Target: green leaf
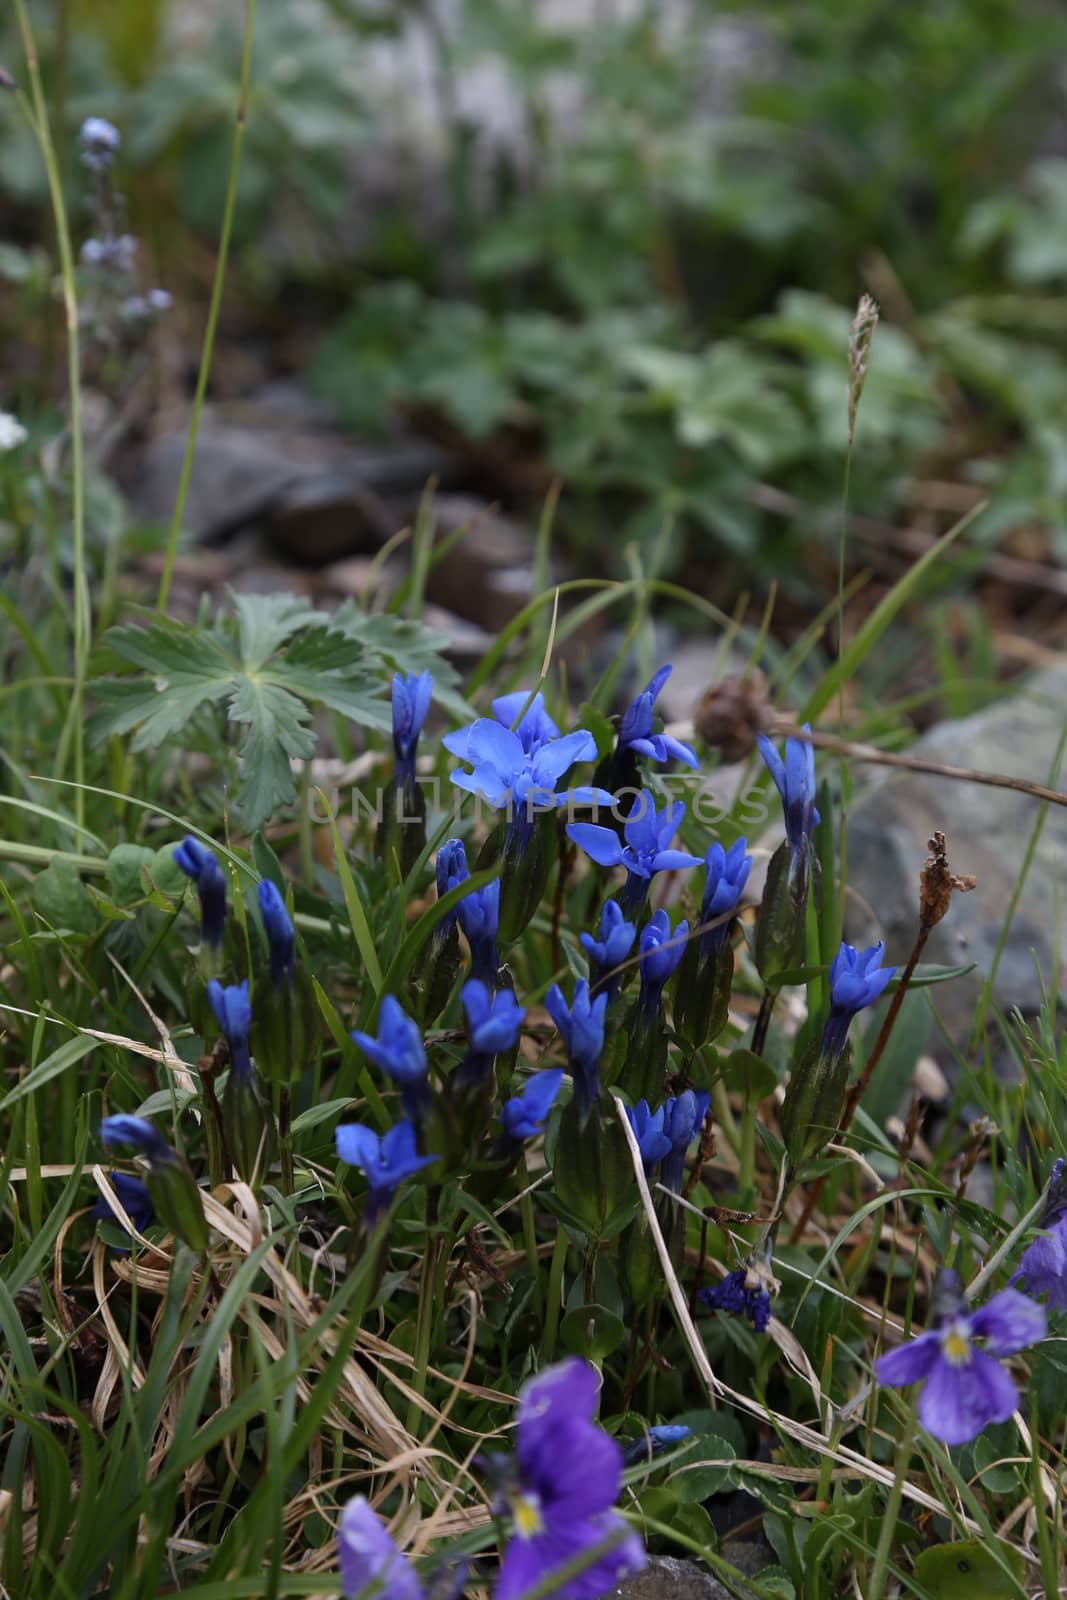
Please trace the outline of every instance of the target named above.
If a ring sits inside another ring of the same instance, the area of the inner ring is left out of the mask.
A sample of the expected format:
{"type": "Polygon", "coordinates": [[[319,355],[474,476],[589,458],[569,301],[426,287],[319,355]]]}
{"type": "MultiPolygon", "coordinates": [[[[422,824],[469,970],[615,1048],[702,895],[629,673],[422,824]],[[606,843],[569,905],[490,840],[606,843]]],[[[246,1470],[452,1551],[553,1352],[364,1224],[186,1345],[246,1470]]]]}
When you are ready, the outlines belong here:
{"type": "Polygon", "coordinates": [[[736,1049],[728,1056],[723,1069],[723,1080],[727,1089],[742,1094],[747,1105],[755,1105],[773,1093],[778,1081],[773,1068],[761,1057],[746,1049],[736,1049]]]}
{"type": "Polygon", "coordinates": [[[146,890],[141,876],[142,868],[152,869],[156,853],[148,847],[127,843],[122,843],[114,847],[107,859],[107,878],[117,902],[121,905],[128,905],[145,897],[146,890]]]}
{"type": "Polygon", "coordinates": [[[35,878],[32,887],[32,901],[35,908],[54,929],[85,935],[93,934],[97,926],[97,916],[92,898],[82,881],[76,868],[69,862],[56,859],[35,878]]]}
{"type": "Polygon", "coordinates": [[[597,1364],[621,1347],[626,1338],[626,1326],[618,1315],[600,1304],[584,1304],[568,1312],[560,1324],[560,1340],[566,1348],[597,1364]]]}
{"type": "Polygon", "coordinates": [[[915,1564],[915,1577],[930,1600],[1013,1600],[1025,1575],[1024,1563],[1016,1551],[1003,1541],[996,1541],[997,1555],[981,1540],[966,1540],[931,1547],[920,1554],[915,1564]]]}
{"type": "Polygon", "coordinates": [[[468,717],[471,710],[458,692],[458,674],[444,656],[446,637],[422,624],[390,616],[367,616],[351,603],[329,619],[301,597],[236,595],[233,616],[220,615],[212,627],[199,627],[152,616],[142,625],[111,628],[96,656],[92,692],[96,710],[89,724],[94,740],[131,733],[134,750],[157,747],[172,740],[191,745],[193,720],[206,706],[221,706],[237,731],[238,811],[247,830],[254,831],[296,796],[292,761],[310,759],[315,749],[314,708],[323,705],[364,727],[387,733],[392,728],[386,681],[389,671],[432,671],[436,698],[458,717],[468,717]]]}

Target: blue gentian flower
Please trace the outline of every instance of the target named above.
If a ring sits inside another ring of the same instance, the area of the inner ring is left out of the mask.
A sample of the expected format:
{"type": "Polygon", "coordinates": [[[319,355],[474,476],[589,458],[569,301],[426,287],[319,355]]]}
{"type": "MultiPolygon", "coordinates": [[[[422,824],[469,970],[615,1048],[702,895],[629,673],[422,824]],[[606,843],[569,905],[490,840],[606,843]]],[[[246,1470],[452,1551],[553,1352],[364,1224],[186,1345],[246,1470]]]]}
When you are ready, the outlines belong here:
{"type": "Polygon", "coordinates": [[[507,1100],[502,1107],[500,1119],[507,1140],[513,1144],[534,1137],[542,1131],[545,1120],[559,1090],[563,1077],[563,1069],[549,1069],[534,1074],[528,1080],[521,1093],[507,1100]]]}
{"type": "Polygon", "coordinates": [[[433,681],[431,673],[427,671],[417,675],[396,673],[392,680],[392,730],[396,767],[396,781],[399,786],[413,787],[415,778],[415,758],[418,741],[431,702],[433,681]]]}
{"type": "Polygon", "coordinates": [[[705,855],[706,877],[700,912],[700,922],[705,931],[700,935],[699,953],[701,962],[718,953],[726,939],[730,923],[740,903],[752,867],[752,857],[746,853],[746,840],[742,837],[735,841],[727,852],[717,841],[711,845],[705,855]]]}
{"type": "Polygon", "coordinates": [[[666,1106],[660,1106],[655,1113],[651,1112],[647,1101],[643,1097],[632,1107],[625,1107],[626,1114],[635,1135],[646,1172],[650,1172],[672,1149],[672,1142],[664,1130],[666,1106]]]}
{"type": "Polygon", "coordinates": [[[580,979],[575,981],[573,1003],[569,1009],[558,985],[553,983],[545,995],[545,1005],[556,1024],[565,1044],[580,1115],[584,1119],[600,1095],[599,1064],[604,1042],[604,1021],[608,998],[603,992],[591,1002],[588,982],[580,979]]]}
{"type": "Polygon", "coordinates": [[[566,827],[567,836],[598,864],[605,867],[626,866],[627,879],[622,898],[622,909],[629,914],[636,912],[644,902],[651,876],[663,870],[680,870],[699,864],[699,858],[669,847],[684,818],[686,805],[679,800],[657,812],[649,796],[643,792],[636,796],[624,826],[622,842],[612,829],[592,823],[571,823],[566,827]]]}
{"type": "Polygon", "coordinates": [[[217,948],[221,945],[226,913],[226,897],[225,880],[219,863],[213,852],[202,845],[192,836],[188,836],[173,851],[173,858],[178,866],[196,884],[201,906],[201,939],[204,944],[217,948]]]}
{"type": "Polygon", "coordinates": [[[258,898],[261,917],[268,942],[271,985],[277,989],[285,979],[291,980],[295,972],[294,931],[283,897],[273,882],[265,878],[258,885],[258,898]]]}
{"type": "Polygon", "coordinates": [[[618,737],[618,750],[630,749],[659,763],[675,759],[695,769],[699,765],[697,756],[689,746],[665,733],[653,734],[653,705],[672,670],[672,665],[665,665],[656,672],[646,687],[635,699],[622,716],[618,737]]]}
{"type": "Polygon", "coordinates": [[[880,967],[885,942],[880,941],[860,952],[846,942],[842,944],[830,967],[831,1011],[824,1031],[823,1044],[825,1052],[836,1059],[844,1048],[852,1019],[857,1013],[878,999],[895,974],[896,967],[880,967]]]}
{"type": "Polygon", "coordinates": [[[380,1004],[377,1038],[358,1030],[351,1033],[353,1041],[373,1063],[399,1086],[407,1115],[419,1126],[429,1103],[427,1059],[420,1031],[417,1024],[403,1012],[395,997],[386,994],[380,1004]]]}
{"type": "Polygon", "coordinates": [[[342,1590],[345,1600],[359,1600],[369,1590],[385,1600],[424,1600],[424,1590],[412,1566],[400,1552],[382,1522],[361,1494],[346,1502],[338,1527],[338,1553],[342,1590]]]}
{"type": "MultiPolygon", "coordinates": [[[[757,736],[757,745],[783,802],[786,832],[795,867],[805,858],[813,827],[821,821],[814,803],[816,794],[814,748],[810,741],[793,738],[786,738],[784,763],[768,736],[761,734],[757,736]]],[[[810,732],[810,724],[804,724],[804,732],[810,732]]]]}
{"type": "Polygon", "coordinates": [[[606,993],[610,1004],[618,993],[622,973],[618,969],[628,956],[636,936],[636,925],[626,920],[620,906],[613,900],[607,900],[602,908],[597,939],[585,932],[580,933],[579,939],[589,958],[590,966],[590,983],[593,991],[606,993]]]}
{"type": "Polygon", "coordinates": [[[597,752],[592,734],[582,729],[546,742],[533,742],[529,751],[518,735],[491,718],[480,718],[452,739],[465,735],[461,756],[475,768],[471,774],[458,769],[450,775],[455,786],[484,798],[493,808],[510,807],[509,836],[521,852],[529,838],[536,812],[570,803],[611,805],[612,798],[605,790],[582,786],[557,795],[556,787],[574,762],[594,760],[597,752]]]}
{"type": "MultiPolygon", "coordinates": [[[[529,691],[519,690],[498,697],[492,701],[491,708],[495,721],[506,729],[513,729],[527,753],[532,756],[542,746],[560,737],[560,730],[545,708],[543,693],[539,691],[530,699],[529,691]],[[520,712],[523,716],[514,727],[520,712]]],[[[468,755],[469,736],[474,726],[472,723],[443,737],[444,748],[461,759],[472,760],[468,755]]]]}
{"type": "Polygon", "coordinates": [[[511,1050],[517,1039],[520,1028],[525,1018],[525,1009],[518,1004],[511,990],[500,990],[493,995],[483,981],[471,979],[463,986],[460,996],[466,1018],[468,1035],[472,1048],[482,1054],[490,1056],[511,1050]]]}
{"type": "MultiPolygon", "coordinates": [[[[143,1234],[155,1217],[155,1209],[147,1188],[137,1177],[121,1172],[112,1172],[107,1175],[115,1193],[138,1233],[143,1234]]],[[[118,1223],[119,1219],[112,1210],[105,1196],[101,1194],[93,1207],[92,1214],[95,1219],[107,1222],[118,1223]]]]}
{"type": "Polygon", "coordinates": [[[405,1119],[398,1122],[381,1138],[368,1126],[357,1123],[340,1124],[335,1132],[335,1141],[338,1154],[342,1160],[362,1171],[368,1184],[368,1195],[365,1216],[366,1225],[370,1227],[388,1206],[399,1184],[439,1158],[437,1154],[419,1155],[416,1146],[416,1130],[411,1121],[405,1119]]]}
{"type": "Polygon", "coordinates": [[[623,1459],[623,1467],[630,1467],[664,1452],[691,1436],[691,1429],[682,1423],[673,1425],[655,1425],[647,1429],[643,1435],[627,1443],[624,1448],[623,1459]]]}
{"type": "Polygon", "coordinates": [[[249,1032],[251,1024],[251,1011],[247,979],[236,985],[223,986],[218,980],[213,979],[208,983],[207,992],[211,1008],[228,1045],[233,1070],[243,1079],[251,1077],[251,1060],[249,1050],[249,1032]]]}
{"type": "Polygon", "coordinates": [[[717,1285],[700,1290],[698,1298],[707,1306],[750,1321],[755,1331],[760,1334],[766,1330],[771,1316],[771,1296],[758,1274],[750,1266],[736,1269],[727,1274],[717,1285]]]}
{"type": "Polygon", "coordinates": [[[96,172],[103,172],[110,166],[120,146],[121,140],[118,130],[109,122],[101,117],[91,116],[83,122],[79,131],[79,141],[84,165],[96,172]]]}
{"type": "Polygon", "coordinates": [[[166,1160],[175,1154],[151,1122],[143,1118],[127,1114],[116,1114],[103,1119],[100,1131],[102,1141],[106,1144],[125,1144],[133,1147],[151,1160],[166,1160]]]}
{"type": "Polygon", "coordinates": [[[504,1550],[494,1600],[514,1600],[560,1566],[616,1534],[619,1539],[607,1553],[553,1591],[559,1600],[596,1600],[645,1567],[646,1555],[641,1541],[612,1507],[621,1486],[622,1455],[618,1444],[593,1422],[598,1386],[594,1368],[576,1358],[546,1370],[523,1387],[519,1394],[515,1483],[507,1498],[513,1519],[513,1534],[504,1550]]]}
{"type": "Polygon", "coordinates": [[[1014,1383],[995,1358],[1012,1354],[1043,1339],[1048,1328],[1045,1309],[1012,1288],[1003,1289],[976,1311],[967,1311],[954,1273],[942,1273],[934,1298],[935,1325],[908,1343],[883,1355],[874,1366],[878,1382],[896,1387],[924,1381],[918,1405],[918,1418],[927,1431],[949,1446],[972,1441],[989,1423],[1007,1421],[1020,1403],[1014,1383]],[[985,1348],[975,1345],[980,1338],[985,1348]]]}
{"type": "MultiPolygon", "coordinates": [[[[460,839],[451,839],[442,844],[438,851],[436,861],[436,883],[438,900],[470,876],[463,843],[460,839]]],[[[436,941],[442,942],[457,921],[457,911],[452,909],[434,928],[434,937],[436,941]]]]}
{"type": "Polygon", "coordinates": [[[671,1145],[670,1154],[664,1156],[661,1171],[661,1183],[675,1193],[680,1194],[686,1153],[694,1138],[701,1133],[710,1103],[709,1092],[686,1089],[681,1095],[667,1100],[663,1109],[664,1115],[663,1130],[671,1145]]]}
{"type": "Polygon", "coordinates": [[[499,965],[496,941],[499,927],[500,879],[494,879],[491,883],[464,896],[457,906],[458,920],[470,946],[472,974],[490,988],[495,987],[499,965]]]}
{"type": "Polygon", "coordinates": [[[683,919],[672,933],[667,912],[661,908],[650,919],[642,930],[640,938],[640,958],[641,988],[639,1000],[639,1013],[647,1025],[658,1015],[664,986],[679,964],[684,954],[688,935],[688,923],[683,919]]]}

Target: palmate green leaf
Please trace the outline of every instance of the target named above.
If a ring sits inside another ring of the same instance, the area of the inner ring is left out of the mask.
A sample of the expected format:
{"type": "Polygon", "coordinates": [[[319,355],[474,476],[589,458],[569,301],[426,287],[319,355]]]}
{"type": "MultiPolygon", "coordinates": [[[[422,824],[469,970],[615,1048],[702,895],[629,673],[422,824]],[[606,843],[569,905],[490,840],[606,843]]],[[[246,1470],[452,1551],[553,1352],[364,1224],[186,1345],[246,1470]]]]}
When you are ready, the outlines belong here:
{"type": "Polygon", "coordinates": [[[89,727],[94,740],[131,732],[133,749],[144,750],[174,739],[190,747],[192,721],[205,705],[222,705],[236,730],[239,783],[236,807],[245,826],[252,832],[297,796],[291,761],[309,759],[315,750],[314,706],[324,706],[373,731],[389,732],[392,721],[387,693],[389,670],[433,672],[436,699],[462,718],[470,713],[458,690],[458,674],[442,654],[446,638],[423,624],[388,615],[368,616],[350,603],[331,618],[316,610],[302,596],[235,595],[233,616],[220,615],[209,629],[149,616],[143,625],[110,629],[96,660],[102,673],[91,681],[96,710],[89,727]],[[132,676],[119,675],[125,665],[139,670],[132,676]]]}

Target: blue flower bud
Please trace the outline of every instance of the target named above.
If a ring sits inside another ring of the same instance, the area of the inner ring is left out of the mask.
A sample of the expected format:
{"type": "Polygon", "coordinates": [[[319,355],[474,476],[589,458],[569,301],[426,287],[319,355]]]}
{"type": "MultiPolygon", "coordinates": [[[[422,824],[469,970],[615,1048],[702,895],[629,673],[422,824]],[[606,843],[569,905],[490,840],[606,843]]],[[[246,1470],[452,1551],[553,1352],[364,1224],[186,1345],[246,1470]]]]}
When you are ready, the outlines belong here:
{"type": "Polygon", "coordinates": [[[395,997],[386,994],[381,1001],[377,1039],[366,1033],[355,1030],[350,1036],[366,1056],[399,1086],[407,1115],[417,1127],[421,1125],[429,1106],[428,1069],[425,1050],[418,1026],[412,1019],[406,1016],[395,997]]]}
{"type": "Polygon", "coordinates": [[[880,941],[860,952],[846,942],[842,944],[830,967],[829,979],[831,996],[830,1016],[823,1035],[823,1048],[830,1057],[837,1057],[844,1048],[850,1024],[855,1015],[878,999],[895,974],[896,966],[880,967],[885,942],[880,941]]]}
{"type": "Polygon", "coordinates": [[[490,988],[495,988],[499,966],[497,950],[500,904],[501,879],[494,879],[491,883],[464,896],[457,906],[458,921],[470,947],[472,975],[490,988]]]}
{"type": "Polygon", "coordinates": [[[273,882],[263,878],[258,887],[258,897],[261,917],[268,942],[271,984],[277,989],[284,980],[292,980],[295,971],[294,930],[283,897],[273,882]]]}
{"type": "Polygon", "coordinates": [[[492,995],[484,982],[471,978],[461,990],[461,1000],[466,1017],[468,1034],[472,1048],[479,1053],[490,1056],[506,1052],[515,1046],[526,1011],[516,1001],[511,990],[501,990],[492,995]]]}
{"type": "Polygon", "coordinates": [[[249,1050],[249,1033],[251,1025],[251,1011],[248,980],[236,985],[223,986],[216,978],[207,984],[207,994],[212,1011],[228,1045],[233,1071],[240,1077],[247,1079],[251,1074],[251,1060],[249,1050]]]}
{"type": "Polygon", "coordinates": [[[620,906],[613,900],[607,900],[602,908],[597,940],[584,931],[578,936],[589,958],[590,964],[590,985],[593,992],[605,992],[610,1004],[618,993],[622,974],[617,970],[629,955],[637,932],[635,924],[626,920],[620,906]]]}
{"type": "Polygon", "coordinates": [[[530,1077],[521,1093],[505,1102],[500,1119],[507,1140],[514,1143],[534,1137],[542,1131],[545,1120],[557,1095],[563,1079],[563,1069],[548,1069],[530,1077]]]}
{"type": "Polygon", "coordinates": [[[639,1002],[639,1013],[647,1027],[657,1016],[664,986],[679,964],[685,951],[688,934],[688,922],[682,920],[672,934],[667,913],[664,909],[659,909],[641,931],[640,942],[641,992],[639,1002]]]}
{"type": "MultiPolygon", "coordinates": [[[[761,733],[757,738],[757,745],[783,802],[786,832],[796,870],[805,861],[813,828],[820,820],[815,804],[816,793],[814,748],[809,739],[786,738],[784,763],[769,738],[761,733]]],[[[810,724],[804,724],[804,731],[810,734],[810,724]]]]}
{"type": "Polygon", "coordinates": [[[392,680],[392,729],[398,786],[414,781],[417,744],[431,701],[433,685],[432,675],[427,671],[417,675],[396,673],[392,680]]]}
{"type": "MultiPolygon", "coordinates": [[[[155,1212],[151,1197],[144,1183],[132,1175],[116,1171],[108,1174],[112,1188],[138,1233],[143,1234],[154,1218],[155,1212]]],[[[106,1197],[101,1193],[91,1212],[96,1220],[115,1223],[119,1222],[106,1197]]],[[[122,1252],[122,1247],[114,1247],[117,1252],[122,1252]]]]}
{"type": "Polygon", "coordinates": [[[639,1099],[635,1106],[626,1108],[626,1114],[635,1135],[646,1172],[650,1172],[672,1149],[672,1141],[664,1130],[666,1106],[660,1106],[655,1113],[651,1112],[647,1100],[639,1099]]]}
{"type": "Polygon", "coordinates": [[[699,950],[701,962],[718,953],[727,938],[731,920],[739,905],[751,870],[752,858],[746,854],[746,841],[743,837],[736,840],[727,852],[717,841],[710,846],[705,856],[706,878],[700,913],[701,933],[699,950]]]}
{"type": "Polygon", "coordinates": [[[185,1160],[177,1154],[147,1119],[125,1114],[117,1114],[104,1119],[100,1132],[104,1144],[127,1144],[138,1150],[148,1161],[146,1187],[156,1213],[165,1226],[195,1250],[203,1252],[208,1246],[208,1230],[199,1190],[192,1172],[185,1160]]]}
{"type": "Polygon", "coordinates": [[[591,1002],[588,983],[580,978],[575,982],[573,1003],[569,1009],[558,984],[551,985],[545,997],[545,1005],[556,1024],[566,1047],[580,1120],[584,1121],[600,1095],[599,1064],[604,1042],[604,1020],[608,997],[603,993],[591,1002]]]}
{"type": "Polygon", "coordinates": [[[195,884],[200,898],[201,910],[201,941],[217,950],[222,941],[226,912],[225,880],[216,856],[191,836],[187,836],[182,843],[173,849],[173,858],[178,866],[195,884]]]}
{"type": "Polygon", "coordinates": [[[624,1467],[632,1466],[647,1460],[668,1450],[691,1436],[691,1429],[682,1423],[673,1425],[656,1425],[648,1428],[642,1436],[631,1441],[625,1445],[623,1455],[624,1467]]]}
{"type": "Polygon", "coordinates": [[[680,1095],[667,1101],[664,1108],[664,1132],[671,1145],[670,1154],[664,1157],[661,1169],[661,1180],[665,1187],[676,1193],[680,1193],[684,1171],[685,1155],[694,1138],[701,1133],[710,1103],[708,1092],[687,1089],[680,1095]]]}

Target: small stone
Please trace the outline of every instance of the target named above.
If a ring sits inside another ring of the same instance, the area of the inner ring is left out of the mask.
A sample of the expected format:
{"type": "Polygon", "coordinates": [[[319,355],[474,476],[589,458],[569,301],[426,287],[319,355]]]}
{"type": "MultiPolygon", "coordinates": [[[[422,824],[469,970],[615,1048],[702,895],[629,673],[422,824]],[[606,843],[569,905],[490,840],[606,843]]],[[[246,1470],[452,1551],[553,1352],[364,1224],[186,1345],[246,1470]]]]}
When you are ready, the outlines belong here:
{"type": "Polygon", "coordinates": [[[609,1593],[631,1600],[733,1600],[730,1592],[704,1568],[692,1562],[674,1557],[649,1555],[647,1568],[627,1583],[609,1593]]]}

